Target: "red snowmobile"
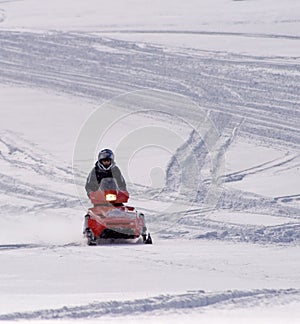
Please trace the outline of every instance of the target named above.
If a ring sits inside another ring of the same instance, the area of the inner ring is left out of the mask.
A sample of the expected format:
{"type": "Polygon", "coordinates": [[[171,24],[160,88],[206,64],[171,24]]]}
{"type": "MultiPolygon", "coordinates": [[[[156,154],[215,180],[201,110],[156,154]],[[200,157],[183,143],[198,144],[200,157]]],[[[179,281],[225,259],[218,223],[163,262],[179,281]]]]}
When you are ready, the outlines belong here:
{"type": "Polygon", "coordinates": [[[123,205],[129,200],[129,195],[127,191],[120,191],[117,186],[115,179],[111,178],[103,178],[100,184],[99,190],[90,194],[90,200],[94,206],[88,209],[88,213],[85,217],[85,229],[84,234],[87,239],[87,245],[96,245],[104,241],[113,241],[119,239],[134,239],[139,242],[140,238],[144,244],[152,244],[152,239],[146,228],[144,214],[140,213],[133,207],[123,205]]]}

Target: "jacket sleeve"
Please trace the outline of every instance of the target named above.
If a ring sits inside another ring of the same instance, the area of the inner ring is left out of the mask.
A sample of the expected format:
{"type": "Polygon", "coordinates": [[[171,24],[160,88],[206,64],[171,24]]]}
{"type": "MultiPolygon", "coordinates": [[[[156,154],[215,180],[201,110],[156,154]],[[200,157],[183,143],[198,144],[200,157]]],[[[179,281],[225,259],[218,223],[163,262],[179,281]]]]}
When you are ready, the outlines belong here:
{"type": "Polygon", "coordinates": [[[115,179],[116,179],[118,186],[121,191],[127,191],[126,183],[124,178],[121,173],[120,169],[116,166],[114,166],[112,170],[112,174],[115,179]]]}
{"type": "Polygon", "coordinates": [[[89,196],[91,192],[97,191],[99,187],[97,180],[95,169],[94,167],[89,174],[87,178],[85,188],[88,196],[89,196]]]}

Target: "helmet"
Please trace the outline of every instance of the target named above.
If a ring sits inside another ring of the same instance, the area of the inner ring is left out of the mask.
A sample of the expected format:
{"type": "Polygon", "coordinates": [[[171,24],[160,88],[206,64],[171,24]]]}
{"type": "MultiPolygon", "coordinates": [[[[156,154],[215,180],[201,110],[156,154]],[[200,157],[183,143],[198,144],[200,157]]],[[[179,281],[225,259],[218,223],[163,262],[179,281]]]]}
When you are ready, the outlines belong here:
{"type": "Polygon", "coordinates": [[[98,156],[98,161],[101,165],[101,161],[105,159],[110,159],[112,164],[114,161],[114,153],[109,149],[105,149],[101,150],[98,156]]]}

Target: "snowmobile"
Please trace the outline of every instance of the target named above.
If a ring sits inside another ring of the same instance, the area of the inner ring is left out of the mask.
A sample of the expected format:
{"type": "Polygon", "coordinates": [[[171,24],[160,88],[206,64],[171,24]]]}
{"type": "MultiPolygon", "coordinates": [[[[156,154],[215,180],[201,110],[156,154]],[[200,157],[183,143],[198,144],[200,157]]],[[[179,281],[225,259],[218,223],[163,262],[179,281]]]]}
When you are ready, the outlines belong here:
{"type": "Polygon", "coordinates": [[[85,227],[84,234],[87,239],[87,245],[97,245],[104,241],[114,242],[116,240],[124,240],[134,239],[136,242],[141,241],[146,244],[152,244],[152,238],[146,227],[144,214],[140,213],[133,207],[127,206],[124,204],[128,202],[129,196],[128,191],[120,191],[114,178],[104,178],[101,181],[98,191],[92,192],[89,196],[94,207],[89,208],[85,218],[85,227]]]}

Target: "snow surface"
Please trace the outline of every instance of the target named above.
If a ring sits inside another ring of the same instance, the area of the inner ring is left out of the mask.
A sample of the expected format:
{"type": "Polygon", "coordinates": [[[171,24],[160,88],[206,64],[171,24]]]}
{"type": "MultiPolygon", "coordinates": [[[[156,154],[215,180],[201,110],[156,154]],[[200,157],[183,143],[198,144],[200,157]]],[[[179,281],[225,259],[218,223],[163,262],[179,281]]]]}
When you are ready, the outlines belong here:
{"type": "Polygon", "coordinates": [[[300,150],[300,68],[300,2],[293,0],[251,0],[237,1],[223,0],[183,1],[111,0],[44,1],[42,6],[39,0],[7,1],[0,1],[0,259],[0,321],[80,323],[189,323],[298,323],[300,318],[300,150]],[[152,246],[130,242],[88,247],[82,236],[83,215],[89,205],[83,185],[101,147],[110,147],[116,152],[117,162],[126,178],[131,196],[129,203],[144,212],[154,242],[152,246]]]}

